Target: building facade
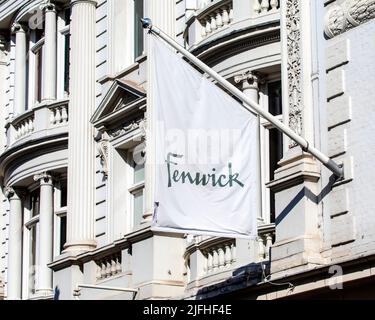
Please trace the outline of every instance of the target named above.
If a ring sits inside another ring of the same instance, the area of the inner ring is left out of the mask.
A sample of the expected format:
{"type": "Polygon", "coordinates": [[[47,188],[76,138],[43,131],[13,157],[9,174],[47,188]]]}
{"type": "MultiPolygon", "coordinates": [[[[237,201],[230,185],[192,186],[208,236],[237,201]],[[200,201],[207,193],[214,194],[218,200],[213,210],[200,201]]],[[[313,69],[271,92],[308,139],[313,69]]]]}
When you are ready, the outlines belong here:
{"type": "Polygon", "coordinates": [[[244,299],[337,298],[375,297],[371,285],[374,280],[375,248],[375,219],[371,215],[375,207],[375,172],[371,165],[375,152],[374,60],[375,54],[375,0],[55,0],[0,0],[0,212],[0,299],[203,299],[213,297],[227,297],[244,299]],[[138,20],[146,15],[156,25],[274,115],[341,165],[346,173],[339,181],[322,165],[263,119],[259,119],[259,130],[261,167],[257,169],[261,177],[261,209],[258,213],[258,237],[255,241],[160,233],[150,231],[153,204],[153,173],[152,156],[155,149],[149,136],[152,88],[148,77],[149,69],[147,36],[138,20]],[[135,164],[135,157],[147,156],[146,165],[135,164]]]}

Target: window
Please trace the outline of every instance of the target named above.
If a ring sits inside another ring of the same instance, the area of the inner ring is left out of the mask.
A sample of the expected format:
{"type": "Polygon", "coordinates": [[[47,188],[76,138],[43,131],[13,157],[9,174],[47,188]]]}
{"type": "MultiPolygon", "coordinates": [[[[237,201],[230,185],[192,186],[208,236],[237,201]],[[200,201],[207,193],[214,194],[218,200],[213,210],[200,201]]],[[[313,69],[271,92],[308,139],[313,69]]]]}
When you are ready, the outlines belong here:
{"type": "Polygon", "coordinates": [[[63,252],[67,237],[66,238],[67,232],[67,181],[65,178],[55,183],[55,202],[54,200],[55,205],[54,209],[55,215],[55,233],[54,231],[55,237],[55,251],[54,255],[57,256],[63,252]]]}
{"type": "MultiPolygon", "coordinates": [[[[278,162],[282,159],[283,155],[283,134],[279,130],[272,128],[269,132],[269,179],[270,181],[274,180],[274,173],[279,167],[278,162]]],[[[269,112],[275,116],[279,116],[282,115],[281,82],[275,82],[268,85],[269,108],[269,112]]],[[[270,206],[271,222],[275,222],[275,193],[270,190],[270,206]]]]}
{"type": "Polygon", "coordinates": [[[40,200],[40,189],[37,189],[30,193],[29,210],[29,214],[25,214],[25,226],[28,233],[28,271],[28,293],[29,297],[35,295],[36,283],[36,275],[38,262],[39,224],[40,200]]]}
{"type": "Polygon", "coordinates": [[[70,32],[69,27],[70,23],[71,9],[67,8],[64,12],[65,32],[63,32],[64,38],[64,90],[65,94],[69,95],[69,91],[70,69],[70,32]]]}
{"type": "Polygon", "coordinates": [[[139,19],[143,18],[144,12],[144,5],[143,0],[134,0],[134,57],[136,58],[142,55],[143,54],[144,46],[144,31],[139,19]]]}
{"type": "MultiPolygon", "coordinates": [[[[275,222],[275,193],[265,186],[266,184],[275,178],[274,172],[279,168],[278,162],[283,158],[283,136],[281,132],[273,127],[268,121],[261,118],[261,139],[262,149],[261,153],[262,161],[262,205],[263,209],[262,216],[263,220],[266,224],[275,222]]],[[[272,81],[263,87],[263,104],[266,104],[270,113],[278,118],[278,120],[282,121],[282,100],[281,81],[272,81]]]]}
{"type": "Polygon", "coordinates": [[[69,96],[70,74],[70,41],[71,37],[70,33],[71,11],[70,7],[66,7],[58,12],[57,25],[57,86],[57,99],[64,99],[69,96]]]}
{"type": "Polygon", "coordinates": [[[29,102],[33,103],[32,104],[36,103],[41,102],[42,98],[43,69],[43,58],[44,36],[44,29],[34,29],[31,34],[32,46],[30,51],[33,56],[32,61],[29,61],[29,68],[33,68],[29,72],[30,77],[34,77],[30,83],[33,89],[31,91],[33,95],[33,100],[29,102]]]}
{"type": "Polygon", "coordinates": [[[128,189],[130,196],[131,211],[133,215],[133,227],[136,227],[140,225],[143,218],[144,210],[144,199],[145,177],[145,167],[143,161],[143,151],[138,147],[137,147],[129,151],[128,156],[128,161],[131,167],[130,178],[131,183],[128,189]]]}

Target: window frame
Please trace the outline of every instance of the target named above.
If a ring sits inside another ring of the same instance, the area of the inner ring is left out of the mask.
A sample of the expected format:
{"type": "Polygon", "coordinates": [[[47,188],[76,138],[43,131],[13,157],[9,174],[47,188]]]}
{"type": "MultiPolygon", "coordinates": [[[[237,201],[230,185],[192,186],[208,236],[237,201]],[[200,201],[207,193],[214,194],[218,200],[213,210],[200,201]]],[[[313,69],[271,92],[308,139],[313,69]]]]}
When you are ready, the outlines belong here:
{"type": "MultiPolygon", "coordinates": [[[[139,182],[135,182],[135,170],[134,165],[135,163],[133,159],[134,150],[142,144],[142,143],[127,149],[126,152],[126,158],[129,170],[127,176],[127,188],[129,201],[128,202],[128,211],[132,217],[130,218],[131,224],[130,229],[135,229],[139,227],[143,219],[145,208],[145,178],[139,182]],[[141,192],[142,190],[142,216],[138,225],[135,223],[135,219],[134,204],[135,196],[141,192]]],[[[144,166],[143,170],[145,170],[145,166],[144,166]]]]}
{"type": "MultiPolygon", "coordinates": [[[[261,172],[261,201],[262,205],[261,214],[262,219],[261,223],[267,225],[274,223],[272,220],[272,215],[271,200],[272,192],[267,185],[272,181],[270,171],[271,171],[270,164],[270,130],[275,128],[269,121],[261,117],[260,118],[260,138],[261,172]]],[[[277,74],[275,75],[270,75],[266,80],[260,87],[259,93],[260,95],[260,104],[265,110],[269,111],[270,106],[269,91],[269,84],[279,82],[281,82],[281,77],[277,74]]],[[[282,112],[274,117],[278,120],[283,123],[283,115],[284,109],[282,105],[282,112]]]]}

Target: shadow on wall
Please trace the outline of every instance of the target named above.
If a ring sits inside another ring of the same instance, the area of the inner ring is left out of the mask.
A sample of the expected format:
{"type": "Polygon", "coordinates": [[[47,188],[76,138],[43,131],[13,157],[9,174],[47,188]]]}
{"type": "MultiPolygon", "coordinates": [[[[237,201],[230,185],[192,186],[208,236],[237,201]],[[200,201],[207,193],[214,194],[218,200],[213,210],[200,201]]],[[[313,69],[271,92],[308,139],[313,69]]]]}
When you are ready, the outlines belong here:
{"type": "Polygon", "coordinates": [[[328,184],[322,190],[319,195],[315,195],[309,188],[304,187],[293,199],[286,207],[277,217],[275,221],[276,226],[280,224],[282,220],[286,219],[285,218],[301,200],[305,197],[306,197],[311,201],[316,204],[318,204],[331,192],[334,185],[337,181],[336,175],[332,175],[329,180],[328,184]]]}

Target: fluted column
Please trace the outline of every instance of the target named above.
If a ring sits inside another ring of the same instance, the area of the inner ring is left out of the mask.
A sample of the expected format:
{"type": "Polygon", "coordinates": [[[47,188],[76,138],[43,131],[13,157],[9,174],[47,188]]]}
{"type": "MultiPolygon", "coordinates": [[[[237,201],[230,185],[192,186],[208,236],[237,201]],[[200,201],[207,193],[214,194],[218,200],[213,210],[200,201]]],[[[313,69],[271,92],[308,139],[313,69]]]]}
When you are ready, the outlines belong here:
{"type": "Polygon", "coordinates": [[[34,180],[40,182],[40,201],[39,224],[39,237],[40,241],[39,260],[37,272],[38,272],[36,292],[41,296],[47,296],[53,294],[52,279],[52,270],[47,265],[52,262],[53,258],[53,183],[52,176],[47,172],[34,176],[34,180]]]}
{"type": "MultiPolygon", "coordinates": [[[[4,36],[0,34],[0,128],[4,128],[6,119],[8,117],[7,112],[8,111],[7,104],[7,95],[8,85],[7,81],[8,71],[7,62],[8,64],[8,57],[7,42],[4,36]]],[[[2,153],[7,142],[5,136],[2,131],[0,134],[0,153],[2,153]]]]}
{"type": "Polygon", "coordinates": [[[55,6],[48,2],[42,5],[42,9],[44,9],[45,15],[45,39],[44,46],[43,69],[43,74],[44,78],[43,85],[43,100],[52,100],[56,99],[57,81],[56,75],[57,73],[57,50],[56,52],[57,30],[57,19],[55,6]]]}
{"type": "MultiPolygon", "coordinates": [[[[153,97],[152,88],[153,86],[149,80],[148,83],[147,90],[148,94],[147,109],[146,115],[147,119],[146,156],[145,177],[145,211],[143,217],[143,222],[149,222],[151,221],[154,209],[154,190],[155,168],[155,160],[154,156],[155,148],[153,141],[153,137],[151,135],[153,131],[153,124],[152,122],[153,116],[152,95],[153,97]]],[[[145,2],[145,16],[150,17],[154,25],[156,25],[172,38],[175,38],[175,23],[176,19],[175,8],[175,0],[169,0],[161,1],[157,0],[150,0],[145,2]]],[[[145,44],[147,52],[150,55],[150,48],[148,48],[148,37],[145,37],[145,44]]],[[[148,69],[149,79],[150,80],[151,69],[148,69]]]]}
{"type": "Polygon", "coordinates": [[[94,133],[90,120],[95,108],[95,41],[96,1],[71,0],[71,27],[71,69],[69,119],[68,184],[67,242],[65,251],[84,251],[91,250],[96,247],[94,228],[94,220],[95,200],[94,196],[95,184],[95,156],[94,133]]]}
{"type": "Polygon", "coordinates": [[[20,197],[13,188],[8,187],[5,191],[5,195],[9,200],[10,205],[9,224],[8,258],[7,285],[7,300],[17,300],[21,299],[22,289],[22,216],[22,202],[20,197]]]}
{"type": "Polygon", "coordinates": [[[26,69],[27,39],[26,34],[25,27],[18,23],[14,23],[12,27],[12,31],[15,35],[16,40],[15,65],[15,78],[14,101],[14,115],[18,115],[23,113],[26,109],[26,69]]]}
{"type": "MultiPolygon", "coordinates": [[[[235,82],[241,85],[243,93],[247,95],[250,99],[259,104],[259,85],[262,80],[262,76],[257,72],[253,71],[249,71],[235,77],[235,82]]],[[[259,207],[258,214],[258,221],[263,223],[262,211],[259,207]]],[[[259,173],[259,181],[261,181],[261,162],[259,159],[259,166],[260,164],[259,173]]],[[[260,134],[257,139],[259,144],[259,157],[261,152],[260,145],[260,134]]],[[[259,131],[260,129],[260,119],[258,115],[259,131]]],[[[261,191],[261,186],[260,191],[259,197],[262,198],[261,191]]]]}

